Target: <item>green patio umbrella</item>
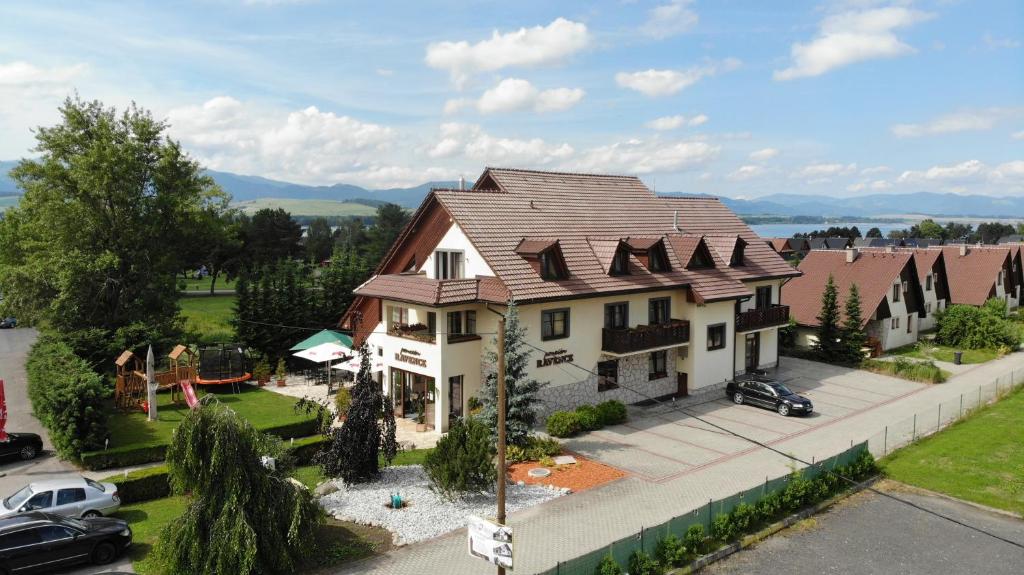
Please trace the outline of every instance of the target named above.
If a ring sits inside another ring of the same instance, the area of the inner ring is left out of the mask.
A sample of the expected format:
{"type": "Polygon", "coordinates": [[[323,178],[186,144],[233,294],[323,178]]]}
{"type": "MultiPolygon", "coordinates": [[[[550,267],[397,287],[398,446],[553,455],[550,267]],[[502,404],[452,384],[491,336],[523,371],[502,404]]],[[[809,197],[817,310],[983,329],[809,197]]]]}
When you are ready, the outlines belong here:
{"type": "Polygon", "coordinates": [[[289,349],[292,351],[301,351],[326,343],[336,343],[352,350],[353,341],[349,335],[336,331],[325,329],[296,344],[289,349]]]}

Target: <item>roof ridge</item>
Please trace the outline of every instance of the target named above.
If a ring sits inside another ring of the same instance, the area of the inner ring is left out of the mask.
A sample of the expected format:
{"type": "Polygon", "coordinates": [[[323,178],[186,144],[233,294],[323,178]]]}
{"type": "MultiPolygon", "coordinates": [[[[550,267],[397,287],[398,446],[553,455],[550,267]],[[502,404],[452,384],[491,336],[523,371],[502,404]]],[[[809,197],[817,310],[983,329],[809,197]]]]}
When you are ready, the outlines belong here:
{"type": "Polygon", "coordinates": [[[620,174],[606,174],[582,172],[556,171],[519,168],[507,168],[503,167],[487,166],[484,171],[498,171],[524,173],[531,173],[553,175],[583,176],[590,177],[628,179],[639,180],[639,176],[620,174]]]}

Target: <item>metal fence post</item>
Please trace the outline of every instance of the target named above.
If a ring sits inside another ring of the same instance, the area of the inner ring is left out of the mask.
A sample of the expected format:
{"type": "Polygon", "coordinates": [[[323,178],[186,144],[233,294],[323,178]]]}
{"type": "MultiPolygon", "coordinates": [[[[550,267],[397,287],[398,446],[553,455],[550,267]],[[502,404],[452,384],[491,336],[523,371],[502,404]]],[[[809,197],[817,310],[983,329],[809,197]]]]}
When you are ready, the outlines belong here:
{"type": "Polygon", "coordinates": [[[916,441],[916,423],[917,415],[915,412],[913,420],[912,437],[912,441],[916,441]]]}
{"type": "Polygon", "coordinates": [[[979,386],[978,391],[978,402],[977,407],[980,408],[981,406],[982,390],[982,386],[979,386]]]}
{"type": "Polygon", "coordinates": [[[708,523],[708,532],[710,535],[712,520],[711,522],[712,510],[712,499],[709,498],[708,509],[708,519],[707,517],[708,523]]]}
{"type": "Polygon", "coordinates": [[[888,426],[885,426],[884,434],[883,447],[883,456],[887,455],[887,436],[888,426]]]}
{"type": "Polygon", "coordinates": [[[963,414],[963,394],[961,394],[960,399],[960,405],[958,419],[962,418],[963,414]]]}
{"type": "Polygon", "coordinates": [[[938,432],[940,428],[941,422],[941,402],[938,406],[938,410],[937,423],[936,432],[938,432]]]}

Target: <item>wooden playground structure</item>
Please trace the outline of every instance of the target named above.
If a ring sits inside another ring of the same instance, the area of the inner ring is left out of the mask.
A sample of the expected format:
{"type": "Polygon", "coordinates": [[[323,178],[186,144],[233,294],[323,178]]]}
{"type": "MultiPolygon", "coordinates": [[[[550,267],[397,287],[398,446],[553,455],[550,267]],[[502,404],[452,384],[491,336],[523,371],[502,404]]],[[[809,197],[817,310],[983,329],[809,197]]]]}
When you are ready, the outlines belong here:
{"type": "MultiPolygon", "coordinates": [[[[139,357],[129,350],[125,350],[115,361],[116,369],[115,404],[119,409],[130,410],[142,408],[148,397],[146,366],[145,359],[139,357]]],[[[154,373],[159,390],[171,389],[172,399],[176,404],[181,401],[182,387],[194,385],[197,381],[198,365],[198,355],[186,346],[178,344],[168,355],[169,361],[169,370],[154,373]]]]}

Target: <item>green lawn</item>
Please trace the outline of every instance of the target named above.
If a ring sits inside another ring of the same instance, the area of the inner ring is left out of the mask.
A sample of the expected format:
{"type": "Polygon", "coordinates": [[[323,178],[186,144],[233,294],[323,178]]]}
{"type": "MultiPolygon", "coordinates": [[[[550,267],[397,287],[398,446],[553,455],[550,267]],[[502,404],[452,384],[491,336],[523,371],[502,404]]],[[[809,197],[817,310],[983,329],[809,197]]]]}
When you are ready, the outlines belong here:
{"type": "Polygon", "coordinates": [[[1019,391],[941,432],[895,452],[882,461],[882,466],[891,479],[996,508],[1024,513],[1024,427],[1021,423],[1021,417],[1024,412],[1024,392],[1019,391]]]}
{"type": "MultiPolygon", "coordinates": [[[[897,355],[910,358],[923,359],[928,359],[947,362],[953,362],[953,352],[958,350],[954,348],[925,341],[906,346],[889,351],[888,355],[897,355]]],[[[999,357],[998,350],[991,348],[984,349],[971,349],[963,350],[962,363],[967,364],[983,363],[999,357]]]]}
{"type": "Polygon", "coordinates": [[[220,295],[218,296],[188,296],[178,299],[182,315],[185,319],[186,329],[189,333],[195,333],[199,343],[215,343],[230,342],[235,339],[235,331],[228,321],[233,317],[234,295],[220,295]]]}
{"type": "MultiPolygon", "coordinates": [[[[125,412],[115,411],[111,413],[108,423],[110,431],[110,448],[132,445],[142,446],[168,444],[173,430],[184,419],[189,409],[184,403],[173,404],[170,393],[159,393],[158,398],[158,422],[148,422],[145,414],[140,411],[125,412]]],[[[208,393],[215,395],[222,404],[229,407],[259,429],[264,429],[314,419],[311,415],[294,413],[293,407],[297,399],[243,384],[239,394],[231,394],[229,385],[224,391],[209,392],[202,386],[197,386],[197,392],[201,397],[208,393]]]]}
{"type": "MultiPolygon", "coordinates": [[[[206,277],[201,279],[184,278],[178,277],[177,282],[180,288],[183,286],[183,291],[195,291],[208,293],[210,289],[210,285],[212,281],[210,277],[206,277]]],[[[228,280],[222,275],[218,277],[215,290],[234,290],[235,286],[235,280],[228,280]]]]}

